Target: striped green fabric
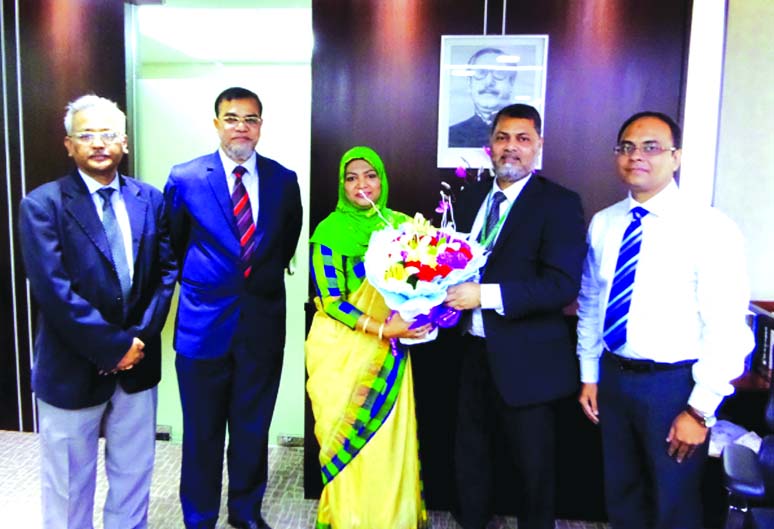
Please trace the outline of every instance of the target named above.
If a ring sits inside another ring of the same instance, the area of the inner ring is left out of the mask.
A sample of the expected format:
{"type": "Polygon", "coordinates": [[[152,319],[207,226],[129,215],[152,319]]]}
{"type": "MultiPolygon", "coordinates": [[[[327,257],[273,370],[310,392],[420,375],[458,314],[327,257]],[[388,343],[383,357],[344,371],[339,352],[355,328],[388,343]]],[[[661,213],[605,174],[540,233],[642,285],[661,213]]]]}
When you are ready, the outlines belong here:
{"type": "Polygon", "coordinates": [[[349,257],[345,259],[342,255],[335,252],[330,248],[321,244],[313,244],[311,250],[311,264],[312,278],[317,294],[321,299],[324,310],[329,316],[354,329],[358,320],[363,313],[357,308],[346,300],[350,292],[354,292],[362,283],[365,277],[365,269],[362,257],[349,257]]]}

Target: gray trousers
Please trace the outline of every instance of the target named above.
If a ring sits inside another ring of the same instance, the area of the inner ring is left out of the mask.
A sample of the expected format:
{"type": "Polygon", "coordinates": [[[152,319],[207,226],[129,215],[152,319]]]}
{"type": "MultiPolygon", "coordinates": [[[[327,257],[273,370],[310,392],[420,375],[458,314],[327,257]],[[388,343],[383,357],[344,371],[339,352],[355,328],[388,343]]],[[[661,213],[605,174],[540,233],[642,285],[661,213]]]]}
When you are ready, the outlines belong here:
{"type": "Polygon", "coordinates": [[[155,440],[157,393],[156,387],[134,394],[128,394],[118,385],[109,402],[94,407],[72,410],[55,407],[38,399],[40,436],[43,529],[92,529],[98,453],[98,441],[101,430],[105,437],[105,470],[109,486],[103,514],[104,529],[146,529],[147,523],[151,480],[155,453],[155,440]]]}

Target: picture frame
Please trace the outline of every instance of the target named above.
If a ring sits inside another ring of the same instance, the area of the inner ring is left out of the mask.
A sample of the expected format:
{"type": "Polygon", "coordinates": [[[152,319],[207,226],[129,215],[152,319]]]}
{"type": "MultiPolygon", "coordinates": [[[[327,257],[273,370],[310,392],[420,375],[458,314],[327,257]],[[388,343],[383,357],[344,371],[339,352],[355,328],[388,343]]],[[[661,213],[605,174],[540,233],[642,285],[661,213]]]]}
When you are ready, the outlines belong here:
{"type": "Polygon", "coordinates": [[[504,35],[493,36],[443,35],[441,39],[441,48],[438,117],[437,164],[438,168],[475,167],[489,167],[490,160],[483,147],[487,146],[491,121],[498,109],[513,103],[524,103],[535,107],[544,116],[548,51],[549,40],[547,35],[504,35]],[[488,116],[489,122],[481,117],[488,116]]]}

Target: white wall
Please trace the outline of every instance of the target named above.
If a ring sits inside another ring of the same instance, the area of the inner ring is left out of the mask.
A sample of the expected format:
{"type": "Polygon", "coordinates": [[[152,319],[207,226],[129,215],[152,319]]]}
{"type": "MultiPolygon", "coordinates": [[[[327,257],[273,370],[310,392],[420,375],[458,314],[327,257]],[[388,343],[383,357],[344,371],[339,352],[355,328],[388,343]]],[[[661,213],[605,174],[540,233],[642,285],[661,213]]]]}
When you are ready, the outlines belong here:
{"type": "Polygon", "coordinates": [[[774,301],[774,63],[772,59],[774,47],[774,3],[770,0],[728,0],[729,7],[719,139],[718,157],[715,185],[714,204],[729,215],[738,223],[746,238],[753,299],[774,301]]]}
{"type": "Polygon", "coordinates": [[[689,54],[687,73],[682,144],[683,149],[680,172],[680,190],[700,203],[708,205],[712,203],[714,187],[714,175],[717,158],[717,143],[721,102],[723,50],[726,21],[726,7],[725,0],[704,0],[693,3],[691,19],[689,54]]]}

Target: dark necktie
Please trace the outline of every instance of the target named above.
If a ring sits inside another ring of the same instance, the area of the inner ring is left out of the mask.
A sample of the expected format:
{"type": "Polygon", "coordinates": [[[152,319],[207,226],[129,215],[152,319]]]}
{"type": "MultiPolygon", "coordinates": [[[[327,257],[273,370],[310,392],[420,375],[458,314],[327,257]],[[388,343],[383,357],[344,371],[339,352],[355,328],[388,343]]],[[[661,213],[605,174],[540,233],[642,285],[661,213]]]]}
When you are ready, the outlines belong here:
{"type": "Polygon", "coordinates": [[[486,220],[485,229],[480,232],[479,237],[479,242],[485,243],[485,238],[489,239],[487,246],[487,250],[493,246],[496,235],[492,235],[500,219],[500,205],[506,198],[505,194],[501,191],[497,191],[492,198],[486,220]]]}
{"type": "Polygon", "coordinates": [[[642,207],[636,207],[631,210],[632,220],[626,229],[621,243],[614,276],[609,296],[604,323],[604,341],[609,351],[614,352],[627,342],[627,328],[628,316],[642,239],[642,232],[641,219],[649,213],[642,207]]]}
{"type": "Polygon", "coordinates": [[[120,283],[123,296],[124,304],[126,304],[131,291],[131,280],[129,272],[128,262],[122,234],[111,201],[111,196],[115,189],[108,187],[104,187],[97,191],[102,200],[102,221],[110,247],[111,257],[120,283]]]}
{"type": "Polygon", "coordinates": [[[248,171],[242,166],[236,166],[233,171],[235,178],[235,184],[231,196],[234,214],[240,238],[241,253],[240,260],[242,266],[244,277],[248,277],[251,271],[250,261],[255,247],[255,229],[249,197],[241,177],[248,171]]]}

